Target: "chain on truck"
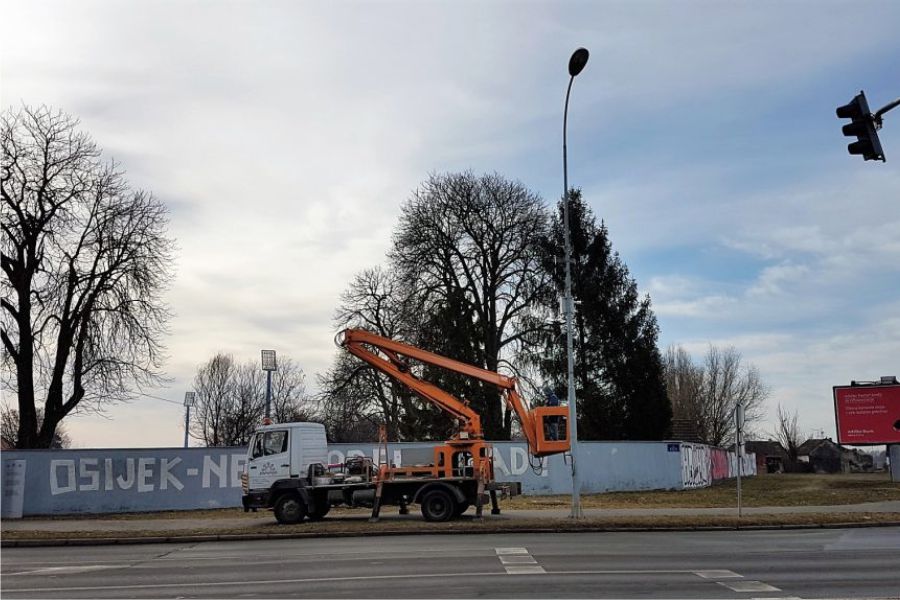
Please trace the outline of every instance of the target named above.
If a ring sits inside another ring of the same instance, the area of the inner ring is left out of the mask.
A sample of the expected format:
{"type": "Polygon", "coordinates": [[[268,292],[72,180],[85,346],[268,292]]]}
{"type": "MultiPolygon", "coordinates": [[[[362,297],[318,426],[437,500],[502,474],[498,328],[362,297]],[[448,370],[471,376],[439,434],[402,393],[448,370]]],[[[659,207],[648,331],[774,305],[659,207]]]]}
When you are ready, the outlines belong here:
{"type": "MultiPolygon", "coordinates": [[[[413,374],[410,361],[426,364],[476,379],[498,387],[508,407],[517,414],[532,457],[540,458],[569,451],[568,408],[564,406],[544,406],[528,408],[519,393],[517,379],[461,362],[360,329],[347,329],[337,334],[336,343],[374,368],[403,384],[422,398],[450,414],[459,425],[459,430],[447,441],[433,449],[433,455],[427,464],[398,466],[376,463],[368,457],[353,457],[340,464],[328,464],[325,426],[315,423],[268,424],[258,428],[251,439],[242,479],[244,511],[270,507],[279,523],[290,524],[324,518],[333,505],[372,508],[372,519],[377,521],[381,505],[399,506],[401,514],[407,514],[409,505],[418,504],[427,521],[446,521],[460,516],[473,505],[479,518],[489,497],[492,515],[500,513],[496,495],[501,486],[494,480],[493,449],[484,439],[479,415],[466,402],[413,374]]],[[[381,442],[386,447],[387,441],[382,429],[381,442]]]]}

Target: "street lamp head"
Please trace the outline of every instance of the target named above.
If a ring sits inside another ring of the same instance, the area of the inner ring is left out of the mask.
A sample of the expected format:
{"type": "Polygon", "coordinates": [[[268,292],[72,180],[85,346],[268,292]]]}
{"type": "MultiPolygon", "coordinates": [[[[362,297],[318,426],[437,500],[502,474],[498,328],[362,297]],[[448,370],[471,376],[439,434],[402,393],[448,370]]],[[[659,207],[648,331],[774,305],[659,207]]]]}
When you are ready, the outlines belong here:
{"type": "Polygon", "coordinates": [[[184,401],[184,406],[189,408],[193,406],[195,401],[195,392],[191,391],[189,392],[185,392],[184,401]]]}
{"type": "Polygon", "coordinates": [[[584,48],[578,48],[571,56],[568,66],[568,70],[571,77],[577,76],[584,68],[588,62],[589,54],[588,50],[584,48]]]}
{"type": "Polygon", "coordinates": [[[276,356],[276,350],[262,350],[261,352],[262,370],[267,371],[277,371],[276,356]]]}

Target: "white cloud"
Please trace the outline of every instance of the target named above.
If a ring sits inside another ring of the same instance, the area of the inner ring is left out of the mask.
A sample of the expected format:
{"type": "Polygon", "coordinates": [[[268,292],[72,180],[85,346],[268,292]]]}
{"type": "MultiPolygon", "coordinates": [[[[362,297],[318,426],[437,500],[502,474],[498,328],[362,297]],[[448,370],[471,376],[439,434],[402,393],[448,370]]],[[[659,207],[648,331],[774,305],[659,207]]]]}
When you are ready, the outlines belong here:
{"type": "MultiPolygon", "coordinates": [[[[778,340],[753,356],[806,355],[828,336],[851,335],[850,346],[865,351],[851,329],[884,299],[867,300],[846,313],[853,321],[840,326],[851,293],[873,289],[872,278],[896,278],[900,255],[896,198],[900,196],[900,176],[889,169],[855,169],[852,176],[824,171],[789,182],[743,181],[742,157],[684,156],[682,140],[661,139],[657,160],[612,171],[593,162],[624,117],[662,115],[674,106],[694,105],[697,110],[756,114],[780,95],[810,91],[816,78],[895,46],[896,6],[873,3],[864,12],[815,10],[804,4],[779,7],[709,3],[573,4],[433,3],[149,2],[4,2],[3,107],[26,103],[48,103],[76,113],[108,154],[121,160],[134,184],[151,190],[172,207],[172,231],[180,248],[177,278],[168,298],[177,314],[169,341],[171,387],[158,393],[179,401],[198,364],[220,349],[254,361],[261,347],[273,347],[299,360],[310,376],[328,365],[334,353],[330,318],[342,290],[355,272],[382,261],[402,202],[429,171],[498,169],[553,199],[559,195],[560,112],[566,80],[563,64],[574,46],[585,45],[593,52],[571,108],[580,125],[569,132],[572,176],[610,226],[616,247],[626,256],[683,251],[698,253],[676,267],[636,262],[632,270],[652,274],[647,280],[661,324],[688,340],[716,337],[728,327],[730,340],[778,340]],[[764,264],[741,280],[703,270],[699,254],[729,251],[764,264]],[[822,320],[822,334],[777,331],[790,318],[822,320]],[[735,106],[711,106],[726,96],[735,106]],[[846,32],[866,29],[864,39],[846,32]]],[[[73,437],[93,445],[180,444],[180,406],[143,403],[112,410],[113,421],[74,419],[73,437]]],[[[876,288],[881,298],[891,283],[876,288]]]]}

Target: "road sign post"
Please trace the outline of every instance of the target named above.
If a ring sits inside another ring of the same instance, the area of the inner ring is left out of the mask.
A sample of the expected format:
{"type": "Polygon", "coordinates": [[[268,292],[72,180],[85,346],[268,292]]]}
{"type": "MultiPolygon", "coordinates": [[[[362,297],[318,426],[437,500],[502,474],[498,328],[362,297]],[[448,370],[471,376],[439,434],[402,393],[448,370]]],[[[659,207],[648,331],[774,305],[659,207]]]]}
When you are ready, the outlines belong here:
{"type": "Polygon", "coordinates": [[[735,428],[736,432],[735,439],[735,454],[737,466],[737,501],[738,517],[742,517],[742,492],[741,485],[743,458],[743,434],[744,410],[742,405],[738,404],[735,409],[735,428]]]}

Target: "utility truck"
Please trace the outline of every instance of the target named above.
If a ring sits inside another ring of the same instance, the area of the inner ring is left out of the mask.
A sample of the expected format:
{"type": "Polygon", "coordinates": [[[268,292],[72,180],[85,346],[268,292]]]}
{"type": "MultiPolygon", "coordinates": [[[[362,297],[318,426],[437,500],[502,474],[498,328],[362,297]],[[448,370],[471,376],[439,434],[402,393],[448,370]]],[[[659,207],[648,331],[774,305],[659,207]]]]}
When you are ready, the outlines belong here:
{"type": "MultiPolygon", "coordinates": [[[[432,459],[425,464],[396,466],[361,457],[353,457],[340,464],[328,464],[325,427],[315,423],[266,424],[257,429],[251,439],[245,469],[242,475],[244,511],[270,507],[279,523],[287,524],[322,519],[334,505],[372,508],[372,520],[377,521],[382,505],[399,505],[401,514],[407,514],[409,505],[418,504],[427,521],[446,521],[459,516],[474,505],[477,517],[481,517],[484,504],[490,499],[492,515],[500,513],[496,494],[503,486],[494,480],[493,447],[484,440],[479,416],[465,401],[414,375],[411,361],[434,366],[494,385],[500,390],[508,408],[517,414],[532,457],[538,458],[569,451],[568,408],[563,406],[543,406],[528,408],[519,393],[517,379],[452,359],[360,329],[347,329],[337,334],[336,343],[374,368],[403,384],[422,398],[452,415],[460,428],[450,439],[434,448],[432,459]]],[[[386,437],[382,431],[380,443],[387,447],[386,437]]]]}

